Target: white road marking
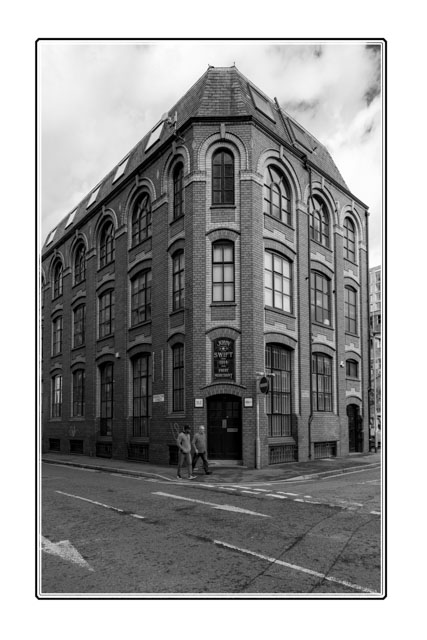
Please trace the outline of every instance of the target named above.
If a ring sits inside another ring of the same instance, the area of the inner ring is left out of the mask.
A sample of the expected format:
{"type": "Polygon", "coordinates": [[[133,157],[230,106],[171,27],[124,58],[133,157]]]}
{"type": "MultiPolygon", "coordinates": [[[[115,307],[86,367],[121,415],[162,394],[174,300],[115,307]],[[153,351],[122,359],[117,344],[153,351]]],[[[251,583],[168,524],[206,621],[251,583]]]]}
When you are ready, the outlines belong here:
{"type": "MultiPolygon", "coordinates": [[[[56,493],[64,495],[90,503],[119,513],[126,513],[124,510],[119,508],[96,501],[72,494],[71,494],[57,490],[56,493]]],[[[145,517],[137,514],[129,513],[130,516],[141,519],[145,517]]]]}
{"type": "Polygon", "coordinates": [[[253,515],[270,518],[272,516],[264,514],[244,509],[230,505],[223,505],[215,503],[194,499],[161,492],[154,492],[153,495],[157,495],[171,498],[179,500],[187,501],[204,505],[213,507],[214,509],[246,514],[253,515]]]}
{"type": "Polygon", "coordinates": [[[270,497],[282,499],[286,499],[286,496],[275,494],[266,494],[268,498],[269,497],[270,497]]]}
{"type": "Polygon", "coordinates": [[[261,554],[226,543],[218,540],[213,540],[214,544],[245,554],[250,555],[274,564],[282,566],[323,579],[324,580],[342,585],[352,589],[366,593],[378,593],[374,590],[331,576],[309,569],[300,566],[285,562],[281,560],[261,554]]]}
{"type": "Polygon", "coordinates": [[[286,492],[278,491],[279,494],[281,494],[289,496],[298,496],[301,495],[296,493],[286,492]]]}
{"type": "Polygon", "coordinates": [[[60,467],[63,469],[72,469],[94,473],[95,473],[99,472],[95,469],[91,469],[82,467],[75,467],[71,465],[58,464],[54,463],[46,463],[50,466],[53,466],[60,467]]]}
{"type": "Polygon", "coordinates": [[[249,490],[242,490],[241,493],[255,495],[259,495],[258,492],[249,490]]]}
{"type": "Polygon", "coordinates": [[[74,546],[67,540],[61,541],[57,543],[52,542],[43,536],[41,536],[41,550],[51,555],[55,555],[74,563],[91,571],[95,571],[80,554],[74,546]]]}
{"type": "Polygon", "coordinates": [[[341,477],[347,475],[364,472],[364,471],[368,470],[372,470],[374,469],[370,469],[362,468],[364,469],[360,469],[352,471],[346,471],[342,473],[333,475],[329,475],[321,478],[317,478],[320,480],[329,480],[330,478],[341,477]]]}
{"type": "Polygon", "coordinates": [[[141,481],[143,479],[140,477],[123,474],[115,473],[114,473],[109,474],[113,476],[113,477],[117,477],[128,478],[141,481]]]}
{"type": "Polygon", "coordinates": [[[370,514],[377,515],[381,515],[381,512],[375,511],[371,511],[370,514]]]}

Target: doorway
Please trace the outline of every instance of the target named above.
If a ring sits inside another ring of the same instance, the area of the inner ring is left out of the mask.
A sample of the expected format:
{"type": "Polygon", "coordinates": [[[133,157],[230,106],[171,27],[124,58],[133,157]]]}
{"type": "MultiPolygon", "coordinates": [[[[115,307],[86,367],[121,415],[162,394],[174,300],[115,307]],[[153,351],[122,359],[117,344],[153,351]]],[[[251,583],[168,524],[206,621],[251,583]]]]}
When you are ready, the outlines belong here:
{"type": "Polygon", "coordinates": [[[347,406],[348,427],[349,431],[349,452],[358,452],[360,444],[360,432],[359,434],[361,420],[360,419],[360,410],[359,405],[351,404],[347,406]]]}
{"type": "Polygon", "coordinates": [[[208,441],[208,456],[213,460],[241,460],[242,456],[242,425],[241,398],[237,396],[223,394],[214,396],[207,399],[207,419],[208,441]]]}

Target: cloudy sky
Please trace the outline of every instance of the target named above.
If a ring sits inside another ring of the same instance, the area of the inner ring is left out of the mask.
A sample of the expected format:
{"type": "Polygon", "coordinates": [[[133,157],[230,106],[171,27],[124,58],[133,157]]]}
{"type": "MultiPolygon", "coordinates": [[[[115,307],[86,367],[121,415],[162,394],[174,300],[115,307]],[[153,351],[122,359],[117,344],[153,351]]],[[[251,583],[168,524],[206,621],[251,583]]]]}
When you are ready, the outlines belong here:
{"type": "Polygon", "coordinates": [[[229,66],[233,64],[271,98],[276,97],[283,108],[327,146],[351,191],[370,207],[370,266],[382,263],[382,110],[381,49],[372,42],[354,41],[150,41],[44,41],[38,45],[39,150],[41,234],[42,243],[48,232],[89,192],[174,104],[206,70],[208,65],[229,66]]]}

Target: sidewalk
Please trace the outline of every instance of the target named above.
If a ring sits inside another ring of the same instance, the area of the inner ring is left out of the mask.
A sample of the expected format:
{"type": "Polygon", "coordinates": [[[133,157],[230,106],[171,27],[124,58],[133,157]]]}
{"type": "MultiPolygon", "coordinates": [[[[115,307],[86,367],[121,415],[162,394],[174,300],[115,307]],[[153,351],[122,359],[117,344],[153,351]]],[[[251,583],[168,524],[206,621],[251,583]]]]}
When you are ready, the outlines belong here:
{"type": "MultiPolygon", "coordinates": [[[[196,478],[192,482],[207,482],[211,484],[238,483],[262,483],[271,481],[300,479],[322,477],[343,473],[347,471],[360,469],[381,463],[381,452],[364,454],[354,454],[341,458],[330,458],[303,462],[287,463],[266,467],[260,470],[251,469],[241,466],[216,466],[214,461],[210,462],[210,468],[212,475],[206,477],[201,466],[196,469],[196,478]]],[[[152,478],[159,478],[176,482],[176,466],[159,465],[125,460],[98,458],[80,455],[67,455],[50,452],[42,455],[42,462],[97,470],[97,471],[152,478]]],[[[183,471],[183,482],[186,477],[186,470],[183,471]]]]}

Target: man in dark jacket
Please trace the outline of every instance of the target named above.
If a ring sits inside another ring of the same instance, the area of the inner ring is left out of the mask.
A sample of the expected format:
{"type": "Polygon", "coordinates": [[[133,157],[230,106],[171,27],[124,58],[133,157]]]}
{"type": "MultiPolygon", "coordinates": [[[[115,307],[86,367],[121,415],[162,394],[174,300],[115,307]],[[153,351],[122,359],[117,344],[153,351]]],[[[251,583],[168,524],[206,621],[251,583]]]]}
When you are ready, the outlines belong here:
{"type": "Polygon", "coordinates": [[[209,470],[207,458],[206,438],[203,424],[202,426],[200,424],[198,432],[194,435],[192,443],[194,448],[194,453],[192,463],[192,467],[193,473],[199,457],[201,457],[203,462],[203,467],[206,475],[210,475],[211,473],[209,470]]]}

